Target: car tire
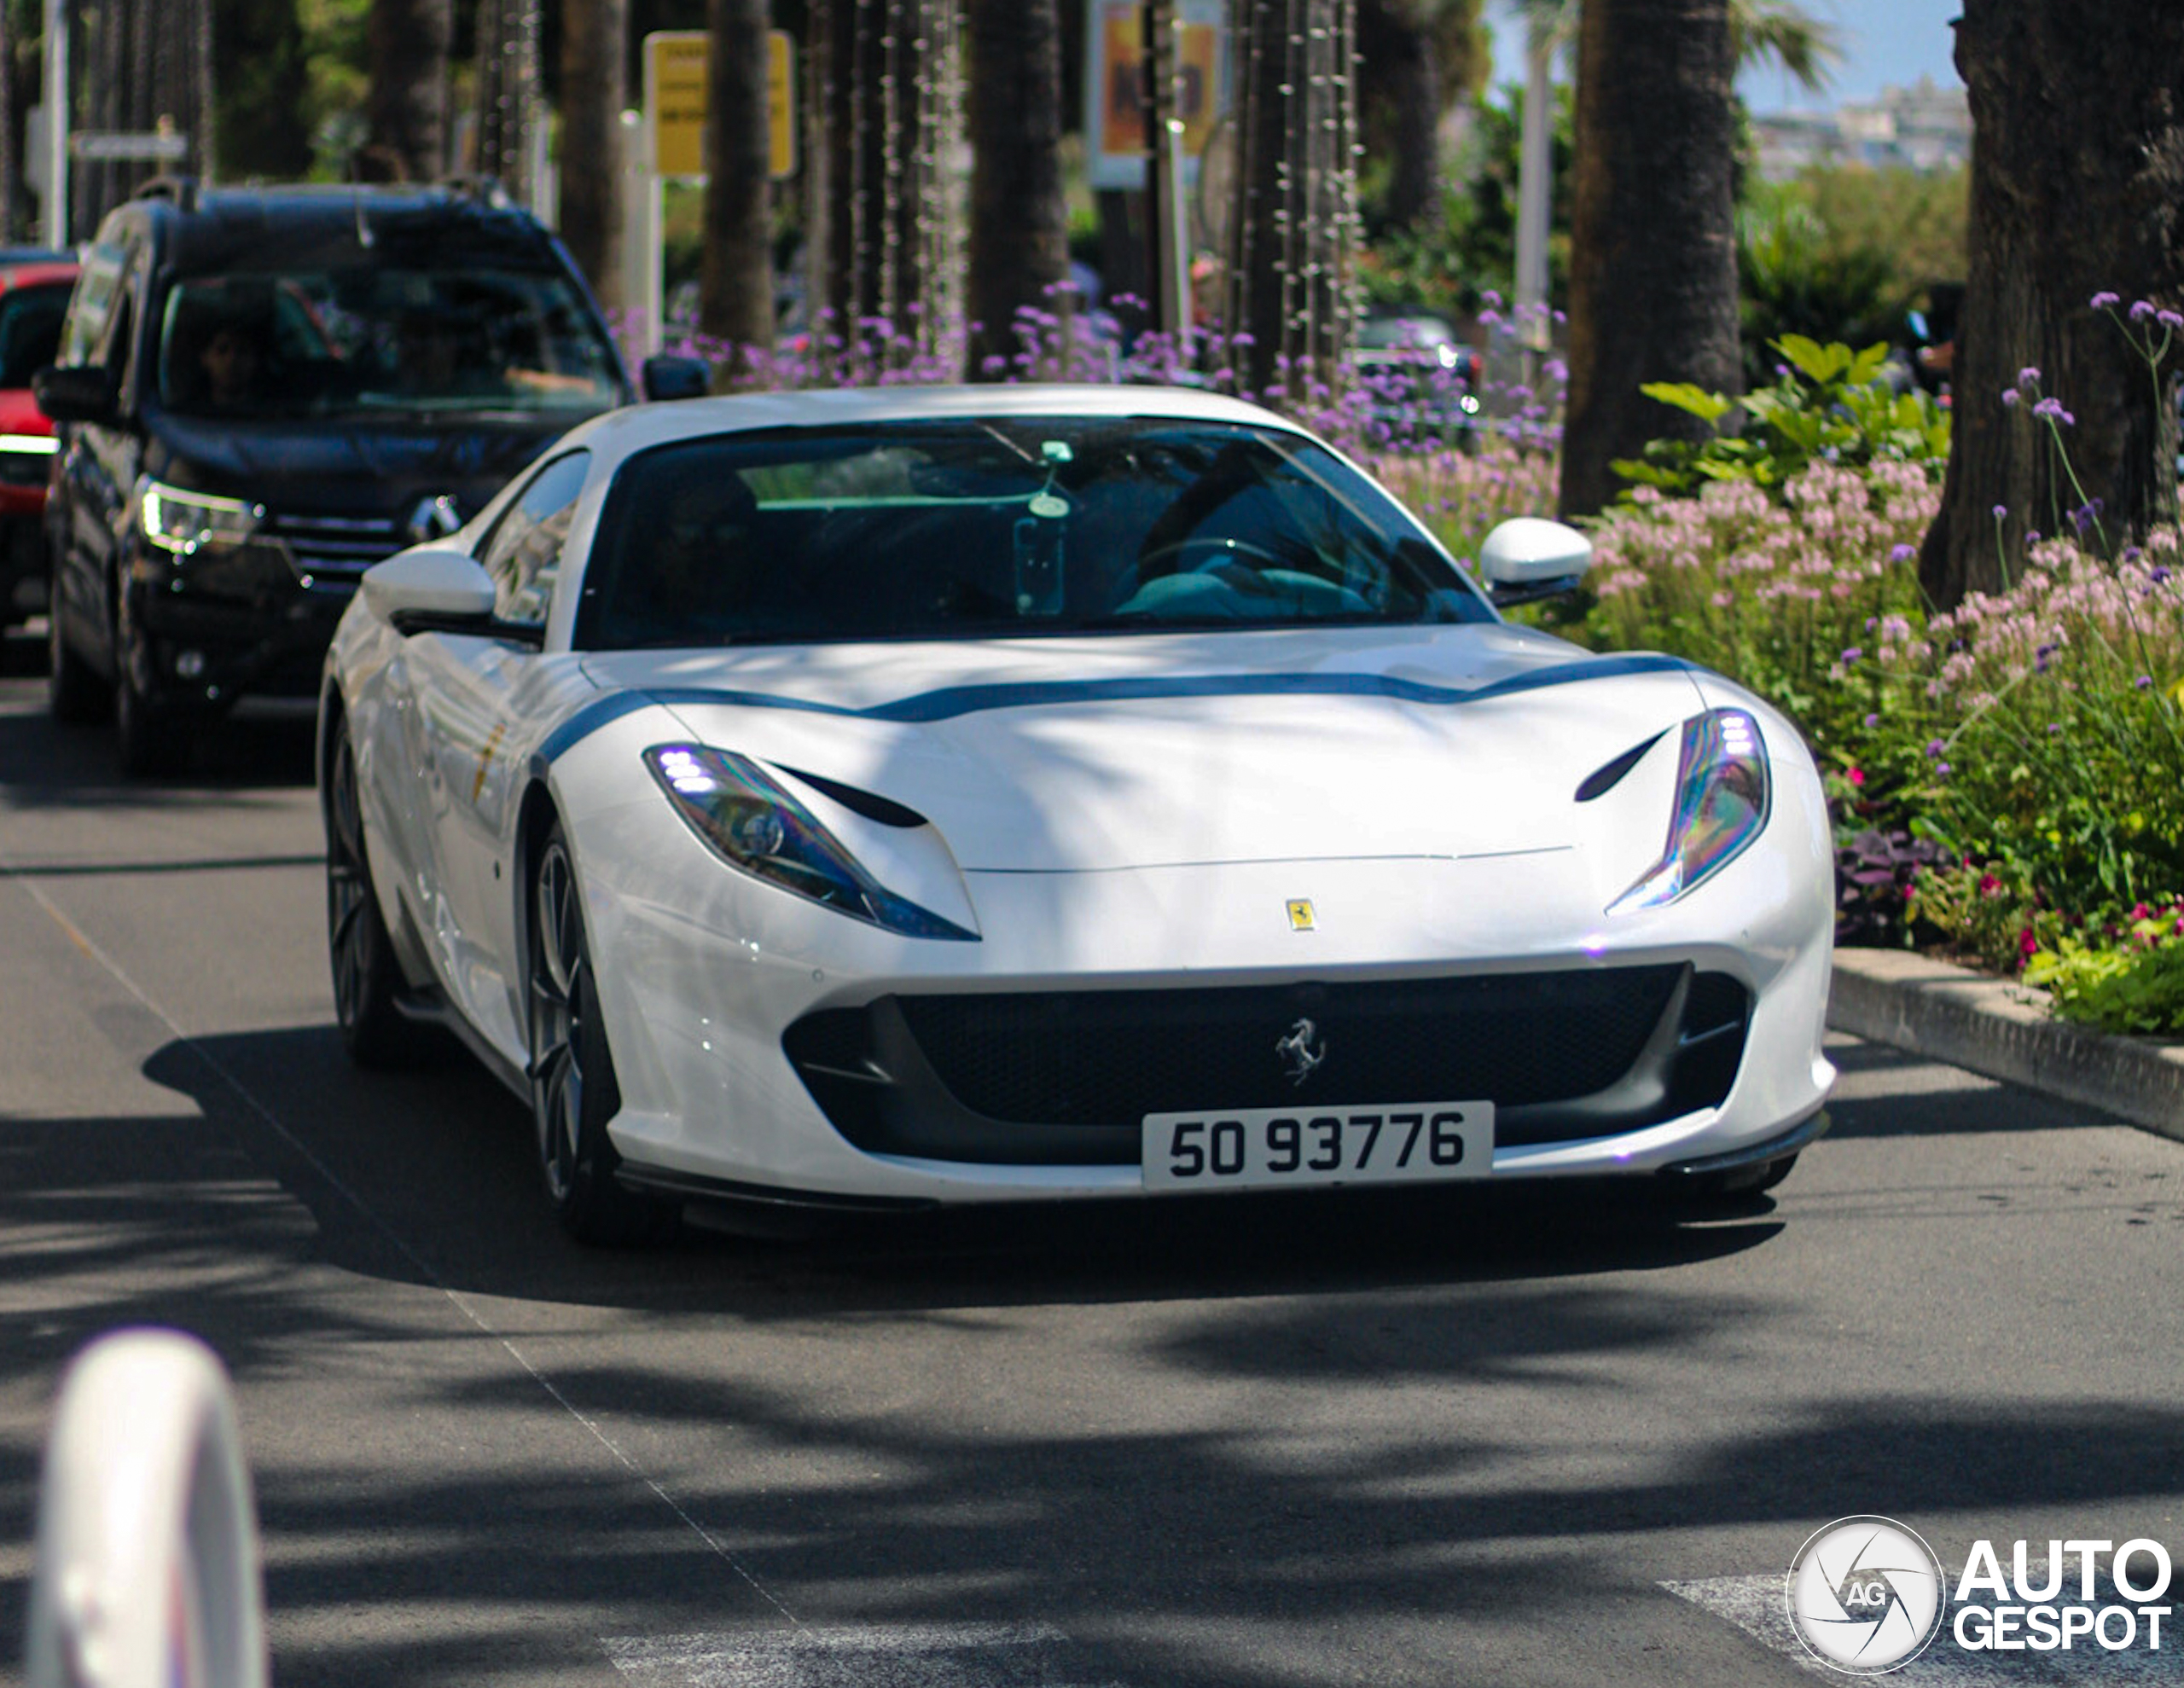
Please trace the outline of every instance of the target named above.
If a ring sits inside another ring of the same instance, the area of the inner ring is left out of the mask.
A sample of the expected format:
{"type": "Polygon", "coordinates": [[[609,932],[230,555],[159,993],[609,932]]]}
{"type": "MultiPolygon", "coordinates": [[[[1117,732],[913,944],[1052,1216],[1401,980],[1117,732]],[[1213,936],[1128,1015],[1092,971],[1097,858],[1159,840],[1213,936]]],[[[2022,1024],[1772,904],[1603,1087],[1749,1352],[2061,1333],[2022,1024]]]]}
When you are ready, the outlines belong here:
{"type": "Polygon", "coordinates": [[[82,724],[103,721],[112,709],[113,693],[75,648],[66,635],[64,621],[56,601],[48,610],[49,673],[48,697],[49,711],[55,719],[66,723],[82,724]]]}
{"type": "Polygon", "coordinates": [[[183,763],[189,746],[180,722],[171,714],[144,699],[130,677],[125,663],[121,667],[112,691],[119,763],[125,774],[132,777],[155,777],[175,773],[183,763]]]}
{"type": "Polygon", "coordinates": [[[606,1125],[620,1107],[619,1087],[596,994],[570,846],[557,821],[544,839],[530,882],[525,973],[534,1135],[548,1198],[562,1227],[578,1242],[601,1246],[625,1246],[659,1240],[673,1230],[676,1208],[631,1190],[618,1181],[619,1157],[607,1137],[606,1125]]]}
{"type": "Polygon", "coordinates": [[[359,1066],[382,1070],[415,1067],[438,1053],[443,1042],[432,1025],[404,1017],[396,1002],[405,985],[371,878],[363,831],[361,803],[352,746],[345,721],[337,721],[328,749],[328,775],[322,813],[326,838],[327,910],[328,944],[337,1022],[347,1055],[359,1066]]]}

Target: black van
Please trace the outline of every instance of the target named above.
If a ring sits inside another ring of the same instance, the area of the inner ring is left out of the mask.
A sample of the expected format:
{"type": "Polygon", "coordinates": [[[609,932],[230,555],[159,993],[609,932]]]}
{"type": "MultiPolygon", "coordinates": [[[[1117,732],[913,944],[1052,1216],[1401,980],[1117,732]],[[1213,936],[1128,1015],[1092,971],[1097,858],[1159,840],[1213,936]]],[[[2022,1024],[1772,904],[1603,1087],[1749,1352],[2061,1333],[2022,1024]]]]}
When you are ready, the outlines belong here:
{"type": "MultiPolygon", "coordinates": [[[[452,531],[555,438],[584,418],[634,398],[630,380],[596,305],[556,240],[490,183],[423,188],[281,187],[197,191],[191,182],[164,179],[108,215],[84,258],[54,367],[34,386],[62,437],[44,525],[52,569],[50,700],[61,719],[117,718],[123,766],[134,774],[163,770],[187,748],[194,727],[247,696],[311,699],[333,629],[364,569],[404,546],[452,531]]],[[[703,367],[658,358],[645,371],[655,397],[703,390],[703,367]]]]}

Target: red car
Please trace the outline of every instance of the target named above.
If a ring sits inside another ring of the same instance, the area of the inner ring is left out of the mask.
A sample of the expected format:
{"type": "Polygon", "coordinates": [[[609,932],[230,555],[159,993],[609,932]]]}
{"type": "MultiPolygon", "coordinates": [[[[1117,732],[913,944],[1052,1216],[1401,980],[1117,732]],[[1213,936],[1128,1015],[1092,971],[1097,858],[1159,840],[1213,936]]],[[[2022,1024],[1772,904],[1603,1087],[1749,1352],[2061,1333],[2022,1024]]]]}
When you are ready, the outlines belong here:
{"type": "Polygon", "coordinates": [[[32,372],[55,363],[61,326],[78,270],[73,257],[64,253],[0,248],[0,629],[44,611],[48,576],[41,524],[55,446],[52,425],[38,407],[30,388],[32,372]]]}

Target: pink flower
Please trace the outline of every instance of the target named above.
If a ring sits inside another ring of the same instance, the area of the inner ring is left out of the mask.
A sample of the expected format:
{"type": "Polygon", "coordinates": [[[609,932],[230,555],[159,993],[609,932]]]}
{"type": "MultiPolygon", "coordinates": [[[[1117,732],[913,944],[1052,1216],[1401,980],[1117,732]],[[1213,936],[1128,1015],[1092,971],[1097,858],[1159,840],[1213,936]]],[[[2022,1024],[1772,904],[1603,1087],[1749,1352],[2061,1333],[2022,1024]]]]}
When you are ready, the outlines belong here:
{"type": "Polygon", "coordinates": [[[1854,787],[1862,786],[1865,782],[1866,777],[1862,770],[1856,767],[1851,767],[1847,770],[1846,778],[1854,787]]]}

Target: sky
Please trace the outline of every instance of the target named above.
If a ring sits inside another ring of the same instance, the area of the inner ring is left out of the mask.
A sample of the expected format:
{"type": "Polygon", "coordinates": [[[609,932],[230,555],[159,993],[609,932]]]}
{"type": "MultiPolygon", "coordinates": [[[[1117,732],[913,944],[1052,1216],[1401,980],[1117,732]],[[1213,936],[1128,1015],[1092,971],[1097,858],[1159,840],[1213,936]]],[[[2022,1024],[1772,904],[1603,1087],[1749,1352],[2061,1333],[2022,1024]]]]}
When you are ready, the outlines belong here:
{"type": "MultiPolygon", "coordinates": [[[[1846,56],[1826,93],[1815,97],[1774,69],[1749,73],[1740,81],[1740,90],[1756,113],[1872,99],[1885,84],[1911,84],[1924,73],[1945,87],[1960,84],[1952,61],[1953,35],[1949,22],[1961,12],[1961,0],[1802,0],[1807,10],[1840,30],[1846,56]]],[[[1487,17],[1496,36],[1496,84],[1523,80],[1523,32],[1507,4],[1490,0],[1487,17]]]]}

